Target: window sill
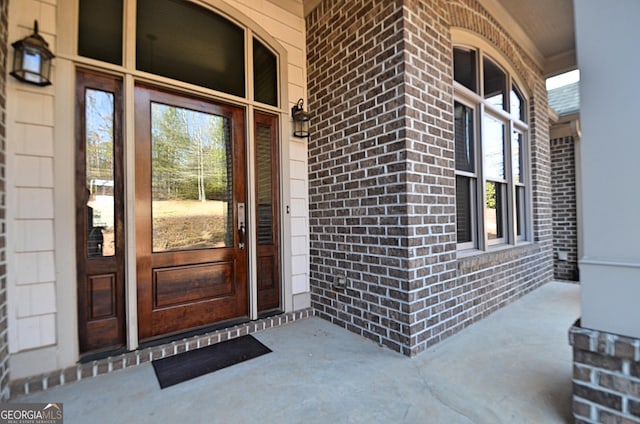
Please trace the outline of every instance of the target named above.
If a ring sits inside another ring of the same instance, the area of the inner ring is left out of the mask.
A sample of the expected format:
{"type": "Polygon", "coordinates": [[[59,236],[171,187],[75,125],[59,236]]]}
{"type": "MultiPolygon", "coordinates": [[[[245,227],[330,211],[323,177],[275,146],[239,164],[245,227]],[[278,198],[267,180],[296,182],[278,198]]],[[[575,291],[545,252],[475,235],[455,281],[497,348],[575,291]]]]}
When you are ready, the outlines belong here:
{"type": "Polygon", "coordinates": [[[517,245],[511,245],[505,244],[490,246],[488,250],[469,249],[457,251],[458,266],[458,270],[464,273],[477,269],[517,259],[542,252],[544,248],[540,245],[532,242],[522,242],[517,245]]]}
{"type": "Polygon", "coordinates": [[[545,256],[548,249],[549,257],[551,257],[551,248],[541,244],[530,242],[523,242],[517,245],[505,244],[493,247],[485,251],[473,249],[458,251],[458,276],[460,276],[487,269],[488,268],[536,257],[537,256],[545,256]]]}

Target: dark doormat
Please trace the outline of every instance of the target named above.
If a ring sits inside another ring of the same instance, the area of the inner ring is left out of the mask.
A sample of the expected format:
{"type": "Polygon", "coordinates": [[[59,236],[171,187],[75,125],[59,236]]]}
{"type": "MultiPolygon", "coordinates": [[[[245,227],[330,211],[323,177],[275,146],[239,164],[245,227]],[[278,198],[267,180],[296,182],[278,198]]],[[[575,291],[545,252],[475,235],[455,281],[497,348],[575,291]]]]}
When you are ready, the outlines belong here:
{"type": "Polygon", "coordinates": [[[272,351],[252,336],[247,335],[202,348],[161,359],[152,361],[157,378],[162,389],[200,376],[262,355],[272,351]]]}

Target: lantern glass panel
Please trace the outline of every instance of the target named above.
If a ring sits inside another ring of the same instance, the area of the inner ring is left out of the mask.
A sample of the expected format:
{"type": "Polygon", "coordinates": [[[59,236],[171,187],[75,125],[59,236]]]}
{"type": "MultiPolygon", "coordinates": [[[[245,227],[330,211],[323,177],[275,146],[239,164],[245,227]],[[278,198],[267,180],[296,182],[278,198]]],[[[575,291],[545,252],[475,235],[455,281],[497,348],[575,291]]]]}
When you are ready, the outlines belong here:
{"type": "Polygon", "coordinates": [[[36,74],[40,74],[41,70],[42,60],[40,52],[35,49],[26,47],[24,51],[22,69],[26,72],[36,74]]]}
{"type": "Polygon", "coordinates": [[[51,62],[50,60],[43,60],[42,63],[41,73],[42,77],[48,81],[50,80],[51,62]]]}
{"type": "Polygon", "coordinates": [[[309,134],[309,121],[308,117],[303,113],[297,113],[294,117],[293,123],[294,131],[294,136],[299,137],[307,137],[309,134]]]}
{"type": "Polygon", "coordinates": [[[294,121],[294,135],[299,136],[302,130],[302,123],[303,122],[295,120],[297,121],[294,121]]]}
{"type": "Polygon", "coordinates": [[[24,49],[21,45],[20,47],[16,47],[14,51],[14,66],[13,68],[14,72],[20,72],[23,68],[23,57],[24,49]]]}

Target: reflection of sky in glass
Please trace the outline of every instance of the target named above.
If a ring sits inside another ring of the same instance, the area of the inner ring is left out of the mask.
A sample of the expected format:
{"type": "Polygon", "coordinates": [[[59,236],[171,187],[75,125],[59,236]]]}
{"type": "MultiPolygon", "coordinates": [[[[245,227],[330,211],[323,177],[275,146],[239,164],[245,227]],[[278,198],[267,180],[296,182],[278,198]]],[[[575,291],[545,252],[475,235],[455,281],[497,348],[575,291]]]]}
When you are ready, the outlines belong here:
{"type": "Polygon", "coordinates": [[[511,141],[512,157],[512,164],[514,179],[517,182],[522,182],[521,165],[522,134],[514,130],[512,133],[511,141]]]}
{"type": "Polygon", "coordinates": [[[484,134],[483,141],[485,164],[485,174],[487,179],[494,179],[501,180],[505,178],[504,163],[504,127],[503,123],[488,115],[484,115],[483,123],[484,125],[484,134]]]}
{"type": "Polygon", "coordinates": [[[86,130],[89,143],[111,142],[113,135],[113,121],[114,97],[112,93],[90,89],[86,89],[86,130]]]}
{"type": "MultiPolygon", "coordinates": [[[[167,121],[170,124],[175,124],[172,128],[177,134],[181,131],[186,131],[190,143],[202,146],[208,146],[212,144],[225,147],[222,129],[222,122],[223,118],[208,113],[171,106],[154,102],[151,104],[153,121],[155,123],[165,120],[168,115],[172,115],[173,122],[167,121]]],[[[161,135],[167,135],[162,132],[167,130],[157,125],[153,125],[152,130],[154,139],[161,135]]]]}
{"type": "Polygon", "coordinates": [[[487,102],[491,105],[497,108],[502,109],[503,107],[503,97],[504,97],[502,93],[500,93],[500,94],[489,97],[487,97],[487,102]]]}
{"type": "Polygon", "coordinates": [[[151,125],[152,139],[152,185],[154,194],[172,197],[180,193],[187,198],[204,199],[207,184],[226,183],[229,160],[229,153],[225,135],[225,118],[208,113],[152,102],[151,107],[152,121],[151,125]],[[176,191],[176,187],[181,187],[183,191],[176,191]]]}
{"type": "Polygon", "coordinates": [[[510,108],[511,114],[516,116],[520,119],[523,119],[523,111],[521,110],[522,106],[522,102],[518,94],[515,90],[512,89],[510,95],[510,108]]]}
{"type": "Polygon", "coordinates": [[[92,194],[97,186],[113,186],[113,164],[114,116],[114,97],[113,93],[91,89],[87,89],[85,93],[86,147],[86,170],[87,186],[92,194]]]}

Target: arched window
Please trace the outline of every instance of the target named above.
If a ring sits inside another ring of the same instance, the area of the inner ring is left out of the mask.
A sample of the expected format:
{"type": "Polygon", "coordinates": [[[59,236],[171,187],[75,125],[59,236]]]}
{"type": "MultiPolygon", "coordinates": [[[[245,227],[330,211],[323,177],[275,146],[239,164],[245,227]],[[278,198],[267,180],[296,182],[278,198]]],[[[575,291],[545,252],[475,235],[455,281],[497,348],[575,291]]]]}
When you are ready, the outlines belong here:
{"type": "MultiPolygon", "coordinates": [[[[249,97],[246,91],[246,50],[251,49],[253,66],[252,70],[253,100],[272,106],[278,106],[278,72],[276,55],[257,38],[252,37],[252,42],[245,44],[245,30],[227,18],[196,4],[183,0],[136,0],[135,65],[136,70],[196,85],[240,97],[249,97]]],[[[123,27],[123,10],[124,0],[81,0],[79,4],[78,55],[117,65],[123,65],[123,40],[126,36],[123,27]]]]}
{"type": "Polygon", "coordinates": [[[480,49],[458,46],[454,50],[454,81],[455,97],[454,112],[456,196],[458,249],[474,249],[485,250],[494,245],[516,244],[529,238],[528,231],[528,167],[527,140],[528,132],[526,99],[513,77],[496,60],[480,49]]]}

